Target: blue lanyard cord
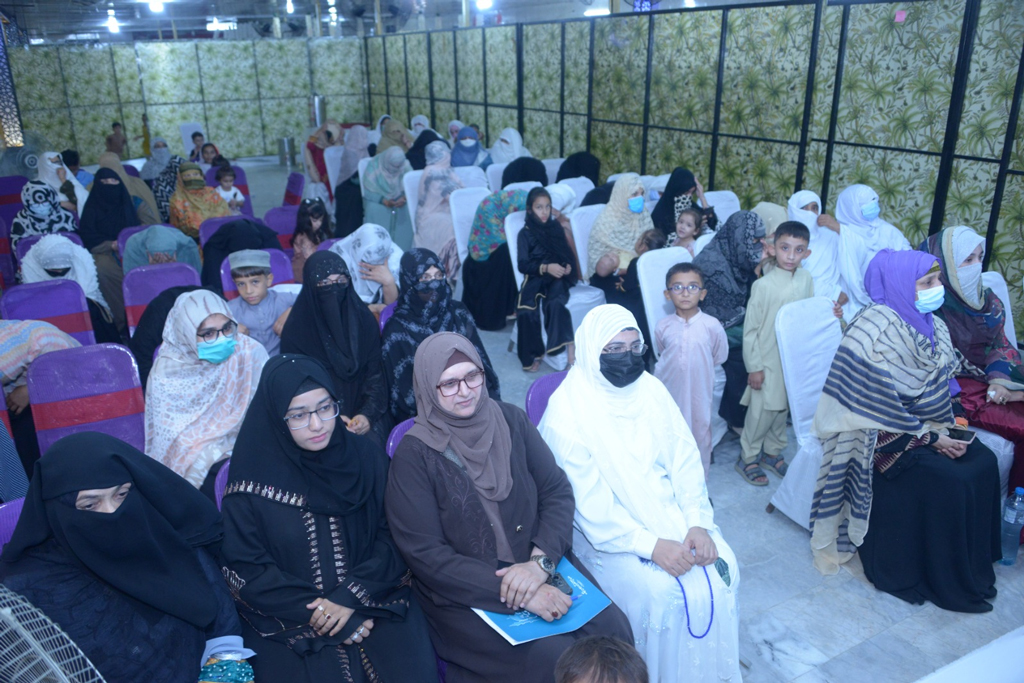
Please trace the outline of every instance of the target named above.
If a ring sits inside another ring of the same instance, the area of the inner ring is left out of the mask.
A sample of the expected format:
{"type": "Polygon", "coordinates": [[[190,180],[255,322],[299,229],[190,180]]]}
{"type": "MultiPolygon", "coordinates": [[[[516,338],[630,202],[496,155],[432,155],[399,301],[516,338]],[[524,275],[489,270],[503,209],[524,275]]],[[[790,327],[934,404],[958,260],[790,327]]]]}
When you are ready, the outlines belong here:
{"type": "Polygon", "coordinates": [[[707,629],[700,635],[695,634],[692,630],[690,624],[690,616],[688,608],[688,601],[684,589],[678,576],[676,580],[684,597],[684,609],[686,614],[687,624],[687,629],[691,636],[697,639],[703,639],[710,631],[714,617],[714,596],[709,577],[706,567],[701,567],[705,574],[711,598],[711,617],[707,629]]]}

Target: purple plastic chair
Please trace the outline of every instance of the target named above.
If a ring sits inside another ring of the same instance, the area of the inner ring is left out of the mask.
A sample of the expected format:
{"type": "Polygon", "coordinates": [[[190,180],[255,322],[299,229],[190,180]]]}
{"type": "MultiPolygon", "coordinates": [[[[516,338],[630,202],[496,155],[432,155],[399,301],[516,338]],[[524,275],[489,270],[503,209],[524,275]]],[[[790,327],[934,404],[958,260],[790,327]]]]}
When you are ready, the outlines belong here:
{"type": "Polygon", "coordinates": [[[122,285],[127,320],[130,336],[133,334],[149,302],[164,290],[179,286],[201,286],[200,275],[193,267],[185,263],[174,262],[163,264],[155,264],[138,267],[125,274],[122,285]]]}
{"type": "Polygon", "coordinates": [[[264,223],[275,232],[277,233],[282,249],[290,249],[292,246],[292,239],[296,226],[298,210],[298,206],[283,206],[270,209],[264,216],[264,223]]]}
{"type": "Polygon", "coordinates": [[[140,173],[138,169],[134,166],[129,164],[122,164],[123,167],[127,175],[138,178],[140,177],[140,173]]]}
{"type": "Polygon", "coordinates": [[[45,453],[56,441],[70,434],[86,431],[95,431],[111,435],[144,452],[145,446],[144,399],[136,362],[129,348],[116,344],[101,344],[55,351],[41,355],[30,365],[27,375],[28,391],[41,454],[45,453]]]}
{"type": "MultiPolygon", "coordinates": [[[[271,269],[273,276],[273,284],[291,284],[295,282],[290,258],[282,250],[274,249],[263,249],[270,254],[271,269]]],[[[231,277],[231,270],[229,260],[227,256],[222,262],[220,270],[221,281],[225,299],[229,301],[238,297],[238,291],[231,277]]]]}
{"type": "Polygon", "coordinates": [[[316,251],[324,251],[329,250],[332,245],[338,242],[344,238],[333,238],[322,241],[317,247],[316,251]]]}
{"type": "Polygon", "coordinates": [[[215,481],[215,496],[216,504],[219,511],[221,508],[226,486],[228,482],[230,465],[230,459],[229,457],[225,463],[218,472],[215,481]]]}
{"type": "Polygon", "coordinates": [[[546,409],[549,399],[565,378],[567,371],[562,371],[541,377],[534,381],[529,388],[526,397],[526,412],[531,422],[537,427],[546,409]]]}
{"type": "MultiPolygon", "coordinates": [[[[16,262],[20,263],[28,252],[44,235],[31,235],[20,238],[15,249],[16,262]]],[[[67,238],[79,246],[83,246],[83,242],[76,232],[61,232],[56,234],[67,238]]]]}
{"type": "Polygon", "coordinates": [[[96,343],[85,295],[79,284],[71,280],[60,279],[20,285],[7,291],[0,300],[0,316],[7,320],[39,320],[48,322],[77,340],[81,345],[92,345],[96,343]]]}
{"type": "Polygon", "coordinates": [[[389,304],[380,312],[379,325],[382,334],[386,323],[394,313],[398,301],[389,304]]]}
{"type": "Polygon", "coordinates": [[[18,521],[24,502],[24,498],[18,498],[0,505],[0,549],[10,541],[18,521]]]}
{"type": "Polygon", "coordinates": [[[233,215],[231,216],[218,217],[207,219],[201,224],[199,229],[200,247],[205,246],[206,242],[224,225],[237,220],[246,219],[251,220],[261,225],[265,225],[263,220],[249,216],[241,216],[233,215]]]}
{"type": "Polygon", "coordinates": [[[386,446],[386,450],[389,458],[393,458],[395,452],[400,442],[404,436],[414,424],[414,418],[409,418],[396,425],[390,432],[386,446]]]}
{"type": "MultiPolygon", "coordinates": [[[[237,187],[243,195],[244,199],[243,205],[240,209],[240,212],[250,217],[254,216],[249,188],[245,171],[239,166],[233,165],[231,167],[235,174],[234,187],[237,187]]],[[[216,179],[216,174],[219,169],[217,166],[212,166],[205,174],[205,181],[207,186],[216,188],[219,184],[216,179]]]]}
{"type": "Polygon", "coordinates": [[[301,203],[305,182],[305,174],[294,172],[289,175],[283,201],[283,206],[297,206],[301,203]]]}
{"type": "Polygon", "coordinates": [[[21,202],[21,191],[29,179],[23,176],[5,176],[0,178],[0,268],[5,286],[10,287],[16,283],[15,276],[16,270],[12,255],[10,240],[10,228],[16,215],[23,206],[21,202]]]}
{"type": "MultiPolygon", "coordinates": [[[[132,236],[152,226],[150,225],[139,225],[125,228],[119,233],[117,241],[118,243],[118,252],[123,259],[128,239],[132,236]]],[[[160,223],[159,225],[177,230],[173,225],[166,223],[160,223]]]]}
{"type": "Polygon", "coordinates": [[[11,247],[10,232],[6,222],[0,217],[0,277],[4,286],[9,287],[16,284],[14,257],[11,253],[11,247]]]}

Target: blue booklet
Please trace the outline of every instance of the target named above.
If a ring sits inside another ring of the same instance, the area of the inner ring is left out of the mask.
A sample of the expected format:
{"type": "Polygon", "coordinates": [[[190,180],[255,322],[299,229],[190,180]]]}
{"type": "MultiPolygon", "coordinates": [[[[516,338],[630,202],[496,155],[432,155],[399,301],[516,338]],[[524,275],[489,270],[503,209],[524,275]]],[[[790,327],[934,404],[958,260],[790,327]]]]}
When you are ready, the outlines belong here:
{"type": "Polygon", "coordinates": [[[521,610],[511,615],[486,611],[474,608],[473,611],[513,646],[542,638],[571,632],[580,628],[611,604],[610,599],[605,595],[563,557],[556,569],[573,590],[571,597],[573,602],[567,614],[560,619],[549,622],[525,610],[521,610]]]}

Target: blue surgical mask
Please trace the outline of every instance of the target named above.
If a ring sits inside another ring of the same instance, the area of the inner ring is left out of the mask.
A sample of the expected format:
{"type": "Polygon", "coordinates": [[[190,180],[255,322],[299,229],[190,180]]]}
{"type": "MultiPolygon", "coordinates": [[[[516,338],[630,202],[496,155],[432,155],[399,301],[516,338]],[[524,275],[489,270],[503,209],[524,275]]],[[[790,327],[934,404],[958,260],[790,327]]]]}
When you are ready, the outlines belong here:
{"type": "Polygon", "coordinates": [[[864,218],[869,221],[874,221],[880,214],[879,200],[875,199],[861,207],[861,212],[864,218]]]}
{"type": "Polygon", "coordinates": [[[50,215],[53,208],[51,204],[47,203],[40,203],[38,204],[33,204],[29,206],[29,210],[35,215],[39,217],[46,217],[50,215]]]}
{"type": "Polygon", "coordinates": [[[639,214],[644,210],[645,200],[643,196],[633,197],[629,198],[628,203],[629,208],[631,212],[639,214]]]}
{"type": "Polygon", "coordinates": [[[200,360],[208,361],[215,364],[219,364],[227,360],[232,355],[236,345],[236,340],[232,337],[226,337],[222,335],[212,342],[199,342],[197,345],[198,356],[200,360]]]}
{"type": "Polygon", "coordinates": [[[917,299],[915,302],[915,307],[917,311],[924,314],[933,312],[941,307],[944,301],[944,296],[945,292],[944,287],[940,284],[938,286],[917,292],[917,299]]]}

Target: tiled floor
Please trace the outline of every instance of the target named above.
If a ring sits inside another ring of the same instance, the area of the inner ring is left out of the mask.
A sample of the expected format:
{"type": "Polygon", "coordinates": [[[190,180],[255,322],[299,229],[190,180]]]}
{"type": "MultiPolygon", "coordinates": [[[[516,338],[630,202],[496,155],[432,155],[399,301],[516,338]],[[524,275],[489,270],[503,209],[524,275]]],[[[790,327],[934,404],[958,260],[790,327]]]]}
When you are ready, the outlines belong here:
{"type": "MultiPolygon", "coordinates": [[[[824,577],[812,567],[808,533],[779,512],[768,514],[764,511],[779,480],[773,476],[768,487],[754,487],[744,483],[732,467],[739,453],[738,438],[728,434],[716,450],[709,478],[709,492],[715,504],[716,520],[741,563],[740,605],[741,625],[741,655],[752,664],[743,674],[748,683],[795,681],[801,683],[913,682],[1024,624],[1024,559],[1011,567],[996,564],[998,595],[993,612],[974,616],[944,611],[930,604],[914,606],[878,591],[866,580],[856,559],[834,576],[824,577]]],[[[544,364],[537,375],[523,372],[515,355],[507,350],[511,327],[502,332],[480,333],[501,382],[503,400],[523,407],[530,382],[552,370],[544,364]]],[[[280,203],[289,170],[277,165],[276,159],[244,160],[257,217],[280,203]]],[[[791,431],[788,455],[795,451],[795,440],[791,431]]]]}

